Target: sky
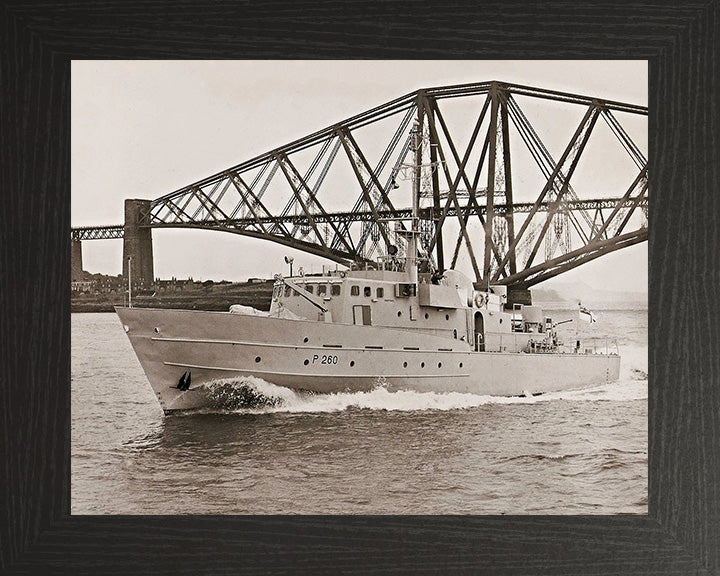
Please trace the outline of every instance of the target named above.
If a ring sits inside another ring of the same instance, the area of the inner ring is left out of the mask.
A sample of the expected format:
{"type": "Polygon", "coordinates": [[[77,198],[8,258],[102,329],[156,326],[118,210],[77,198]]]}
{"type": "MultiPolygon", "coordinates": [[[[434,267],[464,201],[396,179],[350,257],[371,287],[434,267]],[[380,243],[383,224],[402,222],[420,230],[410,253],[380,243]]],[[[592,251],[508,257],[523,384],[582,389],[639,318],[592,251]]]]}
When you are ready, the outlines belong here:
{"type": "MultiPolygon", "coordinates": [[[[495,80],[581,94],[647,106],[647,61],[72,61],[72,175],[71,226],[122,225],[125,198],[155,198],[419,88],[495,80]]],[[[290,255],[307,270],[319,270],[326,261],[271,242],[216,231],[155,229],[153,235],[155,277],[243,281],[249,277],[268,277],[285,270],[283,256],[290,255]]],[[[647,292],[647,242],[612,253],[559,276],[558,281],[565,283],[580,281],[600,289],[647,292]]],[[[83,241],[83,269],[93,273],[119,274],[121,270],[122,240],[83,241]]],[[[631,135],[647,155],[646,126],[640,136],[631,135]]]]}

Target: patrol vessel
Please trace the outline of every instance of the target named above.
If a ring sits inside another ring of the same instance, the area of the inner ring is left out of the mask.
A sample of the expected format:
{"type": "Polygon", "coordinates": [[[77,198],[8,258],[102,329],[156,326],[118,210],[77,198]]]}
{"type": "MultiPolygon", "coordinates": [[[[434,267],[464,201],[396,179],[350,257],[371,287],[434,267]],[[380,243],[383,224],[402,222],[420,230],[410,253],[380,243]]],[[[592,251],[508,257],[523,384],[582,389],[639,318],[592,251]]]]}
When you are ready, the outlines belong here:
{"type": "Polygon", "coordinates": [[[481,291],[460,271],[420,272],[422,258],[417,257],[416,233],[408,232],[407,258],[387,257],[375,264],[348,270],[325,270],[321,275],[276,276],[269,313],[235,305],[227,312],[119,307],[115,309],[164,412],[212,406],[212,383],[252,376],[295,390],[322,393],[369,391],[381,383],[391,391],[404,390],[468,393],[505,396],[525,395],[602,385],[619,378],[620,355],[581,348],[579,340],[566,347],[559,340],[555,322],[537,306],[517,304],[507,307],[505,286],[493,286],[481,291]]]}
{"type": "Polygon", "coordinates": [[[396,231],[405,238],[404,257],[394,245],[375,263],[364,263],[347,270],[328,270],[316,275],[276,276],[269,313],[238,305],[226,312],[120,307],[115,308],[143,369],[164,411],[211,407],[216,400],[213,390],[215,383],[252,376],[295,390],[324,394],[370,390],[381,384],[391,391],[404,390],[446,393],[455,392],[500,396],[527,395],[607,384],[619,378],[620,355],[581,347],[579,340],[567,348],[559,339],[555,322],[538,306],[508,303],[505,285],[479,287],[458,270],[433,271],[430,260],[418,252],[419,177],[414,180],[410,227],[396,231]]]}

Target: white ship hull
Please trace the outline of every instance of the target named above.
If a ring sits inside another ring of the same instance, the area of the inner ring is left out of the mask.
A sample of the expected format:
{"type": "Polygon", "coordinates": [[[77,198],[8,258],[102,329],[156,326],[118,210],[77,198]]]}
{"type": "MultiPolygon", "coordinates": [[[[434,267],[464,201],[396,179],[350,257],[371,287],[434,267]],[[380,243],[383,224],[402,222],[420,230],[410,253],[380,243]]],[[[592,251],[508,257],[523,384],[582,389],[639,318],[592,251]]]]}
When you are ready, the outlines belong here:
{"type": "Polygon", "coordinates": [[[468,393],[501,396],[533,394],[595,386],[618,380],[620,357],[613,354],[500,352],[474,352],[465,341],[453,340],[408,329],[295,320],[217,312],[131,308],[117,308],[117,312],[143,369],[164,411],[200,408],[210,405],[207,383],[227,378],[256,377],[294,390],[327,393],[371,390],[381,381],[390,391],[403,390],[468,393]],[[185,373],[192,375],[189,390],[178,389],[178,383],[185,373]]]}

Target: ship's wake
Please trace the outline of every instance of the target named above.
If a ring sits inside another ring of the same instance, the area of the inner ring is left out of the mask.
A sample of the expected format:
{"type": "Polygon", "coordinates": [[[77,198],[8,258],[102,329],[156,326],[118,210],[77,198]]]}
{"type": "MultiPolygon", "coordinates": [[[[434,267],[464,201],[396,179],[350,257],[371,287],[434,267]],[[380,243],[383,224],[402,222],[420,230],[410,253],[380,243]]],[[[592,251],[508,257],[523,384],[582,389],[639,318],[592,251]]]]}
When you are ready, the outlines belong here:
{"type": "Polygon", "coordinates": [[[237,379],[221,379],[202,385],[202,391],[208,399],[208,405],[202,412],[274,413],[278,412],[317,413],[339,412],[350,409],[397,411],[450,410],[468,409],[490,404],[532,404],[559,400],[572,401],[627,401],[647,399],[647,347],[621,350],[623,360],[620,377],[617,382],[588,389],[548,393],[537,396],[503,397],[454,392],[446,393],[410,391],[405,390],[393,391],[388,390],[386,383],[379,379],[374,389],[364,392],[342,392],[330,394],[318,394],[298,392],[254,377],[245,377],[237,379]]]}

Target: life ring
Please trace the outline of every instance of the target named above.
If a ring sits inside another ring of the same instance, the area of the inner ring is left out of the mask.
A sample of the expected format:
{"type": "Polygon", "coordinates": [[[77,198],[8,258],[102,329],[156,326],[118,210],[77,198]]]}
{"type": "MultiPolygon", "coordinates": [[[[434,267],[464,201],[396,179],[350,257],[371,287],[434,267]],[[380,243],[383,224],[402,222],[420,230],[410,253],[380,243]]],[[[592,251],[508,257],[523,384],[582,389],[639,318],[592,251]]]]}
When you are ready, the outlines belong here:
{"type": "Polygon", "coordinates": [[[346,276],[346,272],[344,271],[340,271],[340,276],[341,278],[345,278],[346,276]]]}
{"type": "Polygon", "coordinates": [[[476,307],[480,308],[484,305],[486,300],[484,295],[481,293],[477,293],[475,296],[475,301],[476,307]]]}

